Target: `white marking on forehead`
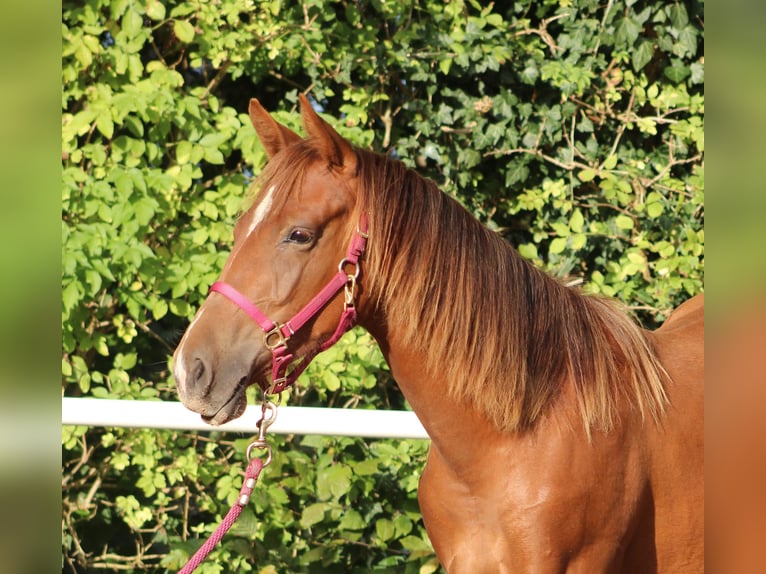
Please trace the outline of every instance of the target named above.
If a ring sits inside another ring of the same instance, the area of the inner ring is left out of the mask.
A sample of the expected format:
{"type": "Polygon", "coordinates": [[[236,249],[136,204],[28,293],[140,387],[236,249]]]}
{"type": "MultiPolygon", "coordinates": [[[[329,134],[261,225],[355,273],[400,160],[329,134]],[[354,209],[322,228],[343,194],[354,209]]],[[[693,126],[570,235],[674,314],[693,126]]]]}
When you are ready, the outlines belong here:
{"type": "Polygon", "coordinates": [[[260,202],[256,208],[247,233],[248,237],[261,222],[267,213],[271,208],[273,200],[273,194],[275,187],[273,184],[268,190],[265,197],[260,202]]]}

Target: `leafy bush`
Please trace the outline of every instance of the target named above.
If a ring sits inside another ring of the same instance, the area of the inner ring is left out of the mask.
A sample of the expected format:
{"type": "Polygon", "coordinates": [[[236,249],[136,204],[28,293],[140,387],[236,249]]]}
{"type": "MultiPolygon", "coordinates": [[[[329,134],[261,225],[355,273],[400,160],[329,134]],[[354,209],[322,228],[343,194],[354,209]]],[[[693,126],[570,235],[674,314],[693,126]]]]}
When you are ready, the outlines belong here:
{"type": "MultiPolygon", "coordinates": [[[[64,395],[153,400],[176,400],[167,365],[171,350],[227,258],[232,226],[245,198],[245,190],[266,159],[246,116],[247,100],[256,95],[283,122],[297,129],[296,101],[299,91],[309,91],[343,134],[358,145],[389,153],[429,176],[538,265],[557,275],[584,278],[587,289],[622,298],[650,326],[660,323],[671,308],[703,288],[704,121],[703,3],[559,1],[482,4],[474,1],[428,2],[328,1],[293,2],[92,0],[63,3],[62,189],[62,383],[64,395]]],[[[398,571],[429,573],[438,568],[417,510],[416,489],[428,442],[272,436],[277,451],[240,523],[199,572],[398,571]]],[[[227,510],[239,487],[247,438],[228,434],[66,427],[62,430],[63,480],[62,560],[65,571],[117,570],[163,572],[177,569],[227,510]]],[[[289,399],[291,404],[367,408],[406,408],[375,345],[366,333],[354,331],[336,348],[317,358],[289,399]]]]}

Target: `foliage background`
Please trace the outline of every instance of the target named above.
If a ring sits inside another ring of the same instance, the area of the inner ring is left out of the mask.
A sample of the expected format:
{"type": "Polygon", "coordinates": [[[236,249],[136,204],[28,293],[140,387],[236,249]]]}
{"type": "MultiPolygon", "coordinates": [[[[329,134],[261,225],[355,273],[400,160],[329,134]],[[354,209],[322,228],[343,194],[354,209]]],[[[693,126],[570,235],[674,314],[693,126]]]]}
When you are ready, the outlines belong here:
{"type": "MultiPolygon", "coordinates": [[[[62,3],[62,394],[146,400],[176,400],[167,365],[172,348],[226,259],[232,228],[247,186],[265,161],[246,116],[247,100],[255,95],[285,123],[297,129],[296,101],[299,91],[309,93],[340,131],[358,145],[389,153],[433,179],[533,261],[557,276],[583,277],[587,289],[616,296],[632,307],[647,326],[659,324],[674,305],[702,290],[704,231],[704,23],[702,2],[551,1],[481,4],[477,2],[179,1],[88,0],[62,3]]],[[[432,572],[438,569],[417,510],[416,489],[428,442],[273,436],[278,452],[243,519],[200,572],[432,572]]],[[[62,432],[62,565],[65,572],[125,571],[161,572],[177,570],[226,510],[238,491],[247,437],[224,434],[65,427],[62,432]]],[[[367,408],[407,408],[368,335],[355,330],[340,346],[319,357],[289,399],[290,404],[367,408]]]]}

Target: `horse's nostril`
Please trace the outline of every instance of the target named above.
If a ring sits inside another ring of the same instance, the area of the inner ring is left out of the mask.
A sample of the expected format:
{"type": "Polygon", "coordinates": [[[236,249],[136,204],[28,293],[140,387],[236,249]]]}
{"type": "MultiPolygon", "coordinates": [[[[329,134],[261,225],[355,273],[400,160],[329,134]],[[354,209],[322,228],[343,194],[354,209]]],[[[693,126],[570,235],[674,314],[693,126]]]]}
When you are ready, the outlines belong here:
{"type": "Polygon", "coordinates": [[[194,360],[194,364],[191,372],[192,382],[197,383],[204,378],[206,370],[204,363],[201,359],[198,358],[194,360]]]}

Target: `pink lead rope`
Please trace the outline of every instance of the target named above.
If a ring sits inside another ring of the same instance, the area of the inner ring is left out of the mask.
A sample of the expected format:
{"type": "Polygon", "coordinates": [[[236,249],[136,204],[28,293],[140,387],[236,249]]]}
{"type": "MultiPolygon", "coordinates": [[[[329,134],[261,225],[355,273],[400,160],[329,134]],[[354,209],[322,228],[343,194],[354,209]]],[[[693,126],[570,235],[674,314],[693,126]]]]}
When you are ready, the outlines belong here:
{"type": "Polygon", "coordinates": [[[264,390],[263,417],[259,423],[259,436],[247,449],[248,464],[245,474],[245,479],[238,498],[218,527],[178,574],[190,574],[201,564],[232,526],[249,500],[261,470],[271,462],[271,450],[265,440],[266,429],[275,421],[277,409],[275,404],[267,400],[268,395],[280,393],[294,383],[315,356],[333,345],[356,324],[357,315],[355,305],[356,284],[360,271],[360,259],[366,250],[368,222],[364,214],[345,256],[338,265],[338,271],[322,290],[290,320],[281,325],[268,319],[264,313],[246,297],[229,284],[219,281],[211,285],[210,292],[217,292],[229,299],[252,318],[264,332],[264,343],[272,350],[272,384],[264,390]],[[342,289],[345,290],[344,308],[335,331],[328,340],[302,358],[300,362],[288,373],[288,368],[296,357],[287,350],[287,341],[302,327],[319,313],[342,289]],[[268,450],[266,461],[250,456],[253,448],[268,450]],[[346,271],[348,266],[354,266],[353,274],[346,271]]]}
{"type": "Polygon", "coordinates": [[[236,502],[231,508],[218,527],[202,546],[197,551],[179,572],[179,574],[189,574],[195,570],[206,558],[232,526],[239,517],[244,507],[248,502],[256,481],[263,467],[263,462],[258,458],[253,458],[246,468],[245,479],[244,483],[240,491],[240,495],[236,502]]]}
{"type": "Polygon", "coordinates": [[[265,398],[262,404],[262,417],[258,424],[259,431],[257,439],[248,446],[246,454],[249,461],[245,473],[245,478],[238,497],[234,504],[213,533],[188,561],[178,574],[190,574],[203,562],[233,525],[236,521],[249,501],[255,485],[262,469],[270,464],[272,459],[272,451],[265,439],[266,430],[274,423],[277,413],[277,405],[265,398]],[[266,451],[265,461],[251,454],[254,448],[266,451]]]}

